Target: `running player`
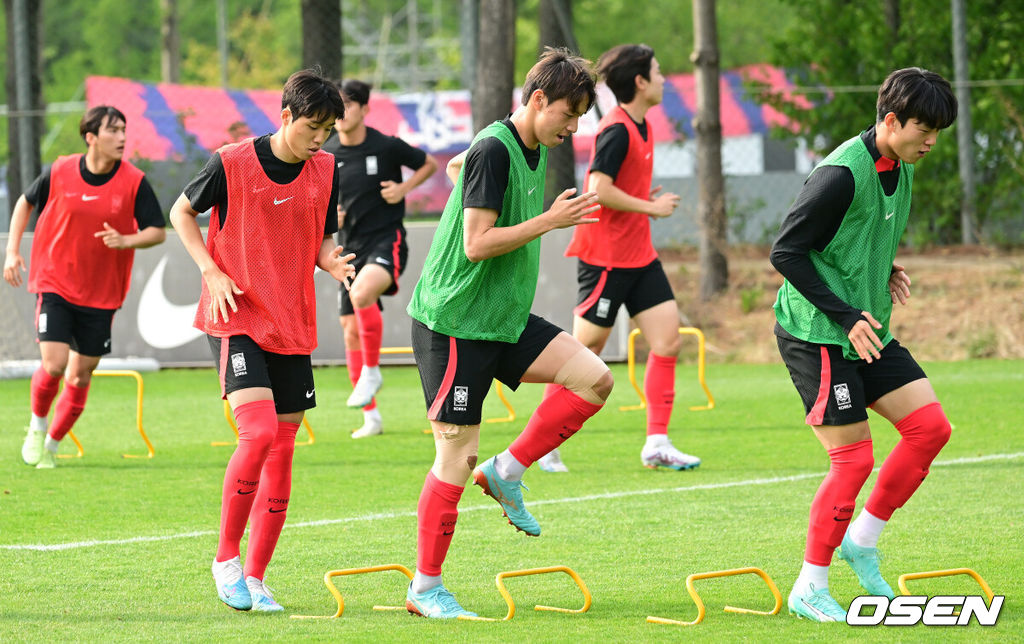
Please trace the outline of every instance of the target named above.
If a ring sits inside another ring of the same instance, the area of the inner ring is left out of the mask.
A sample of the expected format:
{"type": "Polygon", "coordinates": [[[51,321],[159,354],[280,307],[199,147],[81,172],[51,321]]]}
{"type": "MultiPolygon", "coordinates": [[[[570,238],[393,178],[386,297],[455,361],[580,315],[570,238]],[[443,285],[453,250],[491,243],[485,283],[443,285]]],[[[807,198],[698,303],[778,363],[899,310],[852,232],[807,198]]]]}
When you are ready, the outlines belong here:
{"type": "MultiPolygon", "coordinates": [[[[565,255],[578,257],[578,305],[574,308],[573,335],[598,355],[604,349],[620,307],[624,304],[633,322],[641,330],[650,347],[644,378],[644,389],[647,402],[646,442],[641,452],[641,462],[645,467],[685,470],[700,466],[701,459],[676,449],[667,435],[675,394],[675,367],[681,344],[679,333],[679,314],[674,295],[651,240],[650,219],[671,216],[681,198],[674,193],[660,193],[661,185],[651,189],[654,144],[645,113],[662,101],[665,80],[651,47],[629,44],[612,48],[599,58],[597,69],[619,104],[601,119],[585,182],[589,190],[596,192],[601,206],[598,225],[576,227],[565,255]]],[[[546,471],[567,471],[556,449],[538,463],[546,471]]]]}
{"type": "Polygon", "coordinates": [[[868,594],[894,596],[880,572],[877,544],[881,531],[896,509],[902,507],[922,483],[934,458],[949,439],[951,427],[927,377],[908,350],[892,337],[889,324],[894,302],[905,303],[911,281],[894,257],[908,220],[915,166],[935,145],[939,132],[954,123],[958,105],[948,82],[938,74],[915,67],[892,71],[878,90],[876,124],[838,146],[812,172],[787,215],[771,253],[772,264],[786,278],[775,302],[777,344],[807,411],[806,420],[829,455],[831,466],[812,503],[803,566],[787,601],[791,613],[820,622],[846,620],[846,612],[829,593],[828,570],[835,548],[841,546],[840,557],[849,563],[868,594]],[[901,438],[884,462],[864,509],[851,524],[856,499],[875,463],[866,411],[869,407],[894,425],[901,438]]]}
{"type": "Polygon", "coordinates": [[[355,266],[357,273],[350,290],[341,287],[339,294],[339,311],[346,349],[346,364],[354,389],[347,402],[348,407],[363,407],[364,425],[352,434],[352,439],[382,434],[382,420],[374,397],[382,383],[379,360],[383,329],[381,296],[397,294],[399,276],[404,272],[408,252],[403,219],[405,215],[405,196],[435,172],[438,164],[433,157],[395,137],[385,135],[366,124],[371,86],[353,78],[339,84],[346,115],[335,122],[338,136],[329,140],[323,148],[335,155],[341,198],[338,205],[338,243],[356,255],[355,266]],[[402,166],[415,170],[408,180],[402,180],[402,166]]]}
{"type": "Polygon", "coordinates": [[[407,311],[413,317],[412,341],[435,441],[436,456],[419,498],[417,571],[407,593],[406,607],[411,613],[439,619],[470,615],[442,584],[441,568],[453,535],[458,514],[457,505],[469,476],[499,503],[512,525],[532,536],[540,535],[540,525],[523,505],[521,475],[537,459],[573,435],[603,405],[612,388],[612,375],[604,363],[569,334],[530,312],[539,273],[540,236],[554,229],[595,222],[596,198],[591,192],[574,198],[575,189],[564,190],[547,211],[542,211],[547,152],[576,130],[579,117],[589,109],[596,95],[589,63],[562,50],[548,49],[527,75],[522,94],[523,107],[508,118],[493,123],[478,133],[468,152],[453,159],[447,171],[455,184],[407,311]],[[510,447],[476,467],[482,403],[495,377],[514,390],[521,382],[558,383],[558,391],[543,401],[510,447]]]}
{"type": "Polygon", "coordinates": [[[4,280],[18,288],[26,264],[19,253],[20,242],[34,207],[40,212],[33,238],[27,290],[37,294],[36,323],[41,362],[31,379],[31,421],[22,449],[23,462],[41,469],[55,468],[57,447],[84,410],[92,375],[102,356],[111,352],[111,330],[114,313],[120,308],[128,292],[135,249],[154,246],[165,241],[165,222],[159,203],[143,172],[122,159],[126,140],[126,119],[122,112],[108,105],[90,108],[80,121],[80,133],[87,146],[86,153],[60,157],[31,184],[14,206],[4,266],[4,280]],[[46,421],[63,375],[64,386],[49,429],[46,421]]]}
{"type": "Polygon", "coordinates": [[[206,333],[219,373],[222,396],[228,400],[238,424],[239,443],[229,462],[223,483],[220,537],[212,569],[219,599],[236,610],[283,611],[263,581],[286,517],[291,488],[291,471],[295,436],[305,410],[316,406],[310,355],[317,343],[314,274],[318,266],[343,284],[355,272],[335,244],[337,187],[333,157],[320,149],[344,107],[335,85],[309,69],[291,74],[283,89],[280,128],[273,134],[221,147],[186,187],[172,208],[171,221],[203,276],[202,292],[194,326],[206,333]],[[244,575],[240,557],[240,543],[248,519],[252,519],[244,575]],[[195,217],[209,208],[213,209],[206,244],[195,217]]]}

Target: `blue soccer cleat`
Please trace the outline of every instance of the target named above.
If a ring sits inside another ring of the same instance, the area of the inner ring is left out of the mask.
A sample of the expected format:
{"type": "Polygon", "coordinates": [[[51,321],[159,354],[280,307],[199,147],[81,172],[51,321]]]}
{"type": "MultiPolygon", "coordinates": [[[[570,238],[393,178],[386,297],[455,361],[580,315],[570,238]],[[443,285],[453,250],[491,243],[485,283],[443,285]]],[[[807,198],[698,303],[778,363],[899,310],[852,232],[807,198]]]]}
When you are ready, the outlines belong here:
{"type": "Polygon", "coordinates": [[[219,598],[227,605],[237,610],[247,611],[253,607],[252,598],[242,573],[241,559],[237,556],[223,562],[213,561],[212,571],[219,598]]]}
{"type": "Polygon", "coordinates": [[[466,610],[458,603],[453,594],[440,584],[422,593],[414,593],[410,582],[406,600],[406,608],[409,613],[423,617],[445,619],[453,619],[461,616],[476,617],[477,614],[466,610]]]}
{"type": "Polygon", "coordinates": [[[484,494],[492,497],[500,504],[511,525],[530,536],[539,536],[541,531],[540,525],[530,512],[526,510],[520,488],[525,488],[521,481],[507,481],[498,476],[495,467],[495,457],[491,457],[473,471],[474,483],[481,487],[484,494]]]}
{"type": "Polygon", "coordinates": [[[285,609],[274,600],[271,589],[265,585],[264,580],[258,579],[252,576],[247,576],[245,582],[251,598],[251,610],[261,612],[281,612],[285,609]]]}
{"type": "Polygon", "coordinates": [[[870,595],[879,596],[885,596],[892,600],[895,596],[891,586],[881,577],[879,563],[881,556],[877,548],[863,547],[859,546],[853,542],[847,530],[840,547],[839,558],[847,562],[856,574],[860,584],[870,595]]]}
{"type": "Polygon", "coordinates": [[[788,598],[789,613],[794,614],[799,618],[804,618],[819,622],[846,622],[847,613],[831,596],[827,589],[816,590],[813,584],[808,584],[806,588],[799,592],[795,587],[791,592],[788,598]]]}

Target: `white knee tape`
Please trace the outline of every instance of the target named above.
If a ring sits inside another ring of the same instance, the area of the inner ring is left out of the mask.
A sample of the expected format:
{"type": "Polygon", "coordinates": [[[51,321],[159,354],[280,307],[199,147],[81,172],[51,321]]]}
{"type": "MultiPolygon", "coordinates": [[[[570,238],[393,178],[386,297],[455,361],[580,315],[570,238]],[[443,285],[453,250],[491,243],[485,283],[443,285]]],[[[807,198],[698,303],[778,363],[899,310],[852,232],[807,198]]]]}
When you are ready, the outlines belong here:
{"type": "Polygon", "coordinates": [[[556,374],[555,383],[564,386],[581,398],[590,403],[600,405],[604,404],[605,399],[595,391],[594,387],[609,371],[607,366],[596,354],[582,346],[579,351],[566,361],[556,374]]]}

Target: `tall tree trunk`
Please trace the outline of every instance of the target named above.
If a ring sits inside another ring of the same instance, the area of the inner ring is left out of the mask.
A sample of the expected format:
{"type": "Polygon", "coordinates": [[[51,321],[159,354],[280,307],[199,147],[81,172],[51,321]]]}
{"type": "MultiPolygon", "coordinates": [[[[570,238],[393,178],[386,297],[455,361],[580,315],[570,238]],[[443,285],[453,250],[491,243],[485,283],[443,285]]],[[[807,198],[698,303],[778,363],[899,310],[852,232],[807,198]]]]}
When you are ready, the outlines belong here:
{"type": "Polygon", "coordinates": [[[302,24],[302,63],[304,67],[309,68],[319,65],[323,75],[330,79],[340,79],[343,68],[342,61],[341,0],[301,0],[302,24]]]}
{"type": "Polygon", "coordinates": [[[701,230],[700,253],[700,299],[706,302],[726,289],[728,284],[728,266],[725,252],[727,244],[724,182],[721,163],[722,130],[720,120],[719,79],[719,62],[715,0],[693,0],[693,20],[695,27],[695,49],[690,59],[696,66],[697,111],[693,123],[697,140],[698,214],[701,230]]]}
{"type": "MultiPolygon", "coordinates": [[[[546,46],[567,48],[579,54],[578,47],[572,32],[572,0],[541,0],[538,9],[539,32],[539,55],[546,46]]],[[[576,186],[575,157],[571,135],[560,145],[549,151],[546,178],[545,207],[549,206],[563,190],[576,186]]]]}
{"type": "Polygon", "coordinates": [[[477,58],[479,22],[479,0],[460,0],[460,35],[461,63],[460,78],[463,88],[472,91],[475,83],[475,62],[477,58]]]}
{"type": "Polygon", "coordinates": [[[900,26],[901,19],[900,12],[900,0],[884,0],[883,10],[887,27],[889,31],[889,38],[894,41],[899,38],[900,26]]]}
{"type": "MultiPolygon", "coordinates": [[[[35,0],[4,0],[6,19],[6,73],[5,86],[10,112],[7,120],[9,152],[7,177],[8,199],[11,206],[41,171],[40,142],[45,125],[41,77],[42,73],[40,52],[42,45],[42,3],[35,0]]],[[[34,226],[34,217],[30,229],[34,226]]]]}
{"type": "Polygon", "coordinates": [[[161,0],[161,77],[164,82],[175,83],[180,82],[180,36],[178,26],[177,0],[161,0]]]}
{"type": "Polygon", "coordinates": [[[492,122],[504,118],[510,111],[514,86],[515,24],[516,0],[481,0],[479,10],[478,53],[476,61],[475,84],[472,95],[472,115],[474,131],[478,132],[492,122]]]}

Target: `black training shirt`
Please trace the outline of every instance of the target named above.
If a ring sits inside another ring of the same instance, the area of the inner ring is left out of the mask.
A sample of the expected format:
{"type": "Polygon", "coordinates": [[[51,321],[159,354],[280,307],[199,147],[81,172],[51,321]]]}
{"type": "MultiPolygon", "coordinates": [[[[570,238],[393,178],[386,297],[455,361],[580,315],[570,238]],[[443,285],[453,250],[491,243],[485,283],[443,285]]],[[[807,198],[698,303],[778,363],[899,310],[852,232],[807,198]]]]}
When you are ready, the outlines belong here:
{"type": "MultiPolygon", "coordinates": [[[[228,210],[228,193],[226,176],[219,152],[214,152],[204,167],[183,190],[184,195],[189,199],[192,209],[198,212],[204,212],[216,205],[219,206],[219,225],[223,229],[228,210]]],[[[305,161],[294,163],[288,163],[279,159],[273,154],[269,134],[254,139],[255,151],[260,164],[267,177],[275,183],[285,185],[295,180],[302,171],[305,161]]],[[[337,175],[333,174],[331,194],[328,204],[324,232],[324,236],[332,235],[338,230],[336,209],[337,195],[337,175]]]]}
{"type": "MultiPolygon", "coordinates": [[[[494,136],[483,139],[471,147],[465,158],[463,173],[463,208],[479,208],[495,210],[500,214],[509,180],[510,160],[508,150],[500,139],[494,136]]],[[[521,150],[530,169],[535,170],[540,162],[540,147],[531,150],[525,146],[510,117],[506,117],[501,123],[511,131],[521,150]]]]}

